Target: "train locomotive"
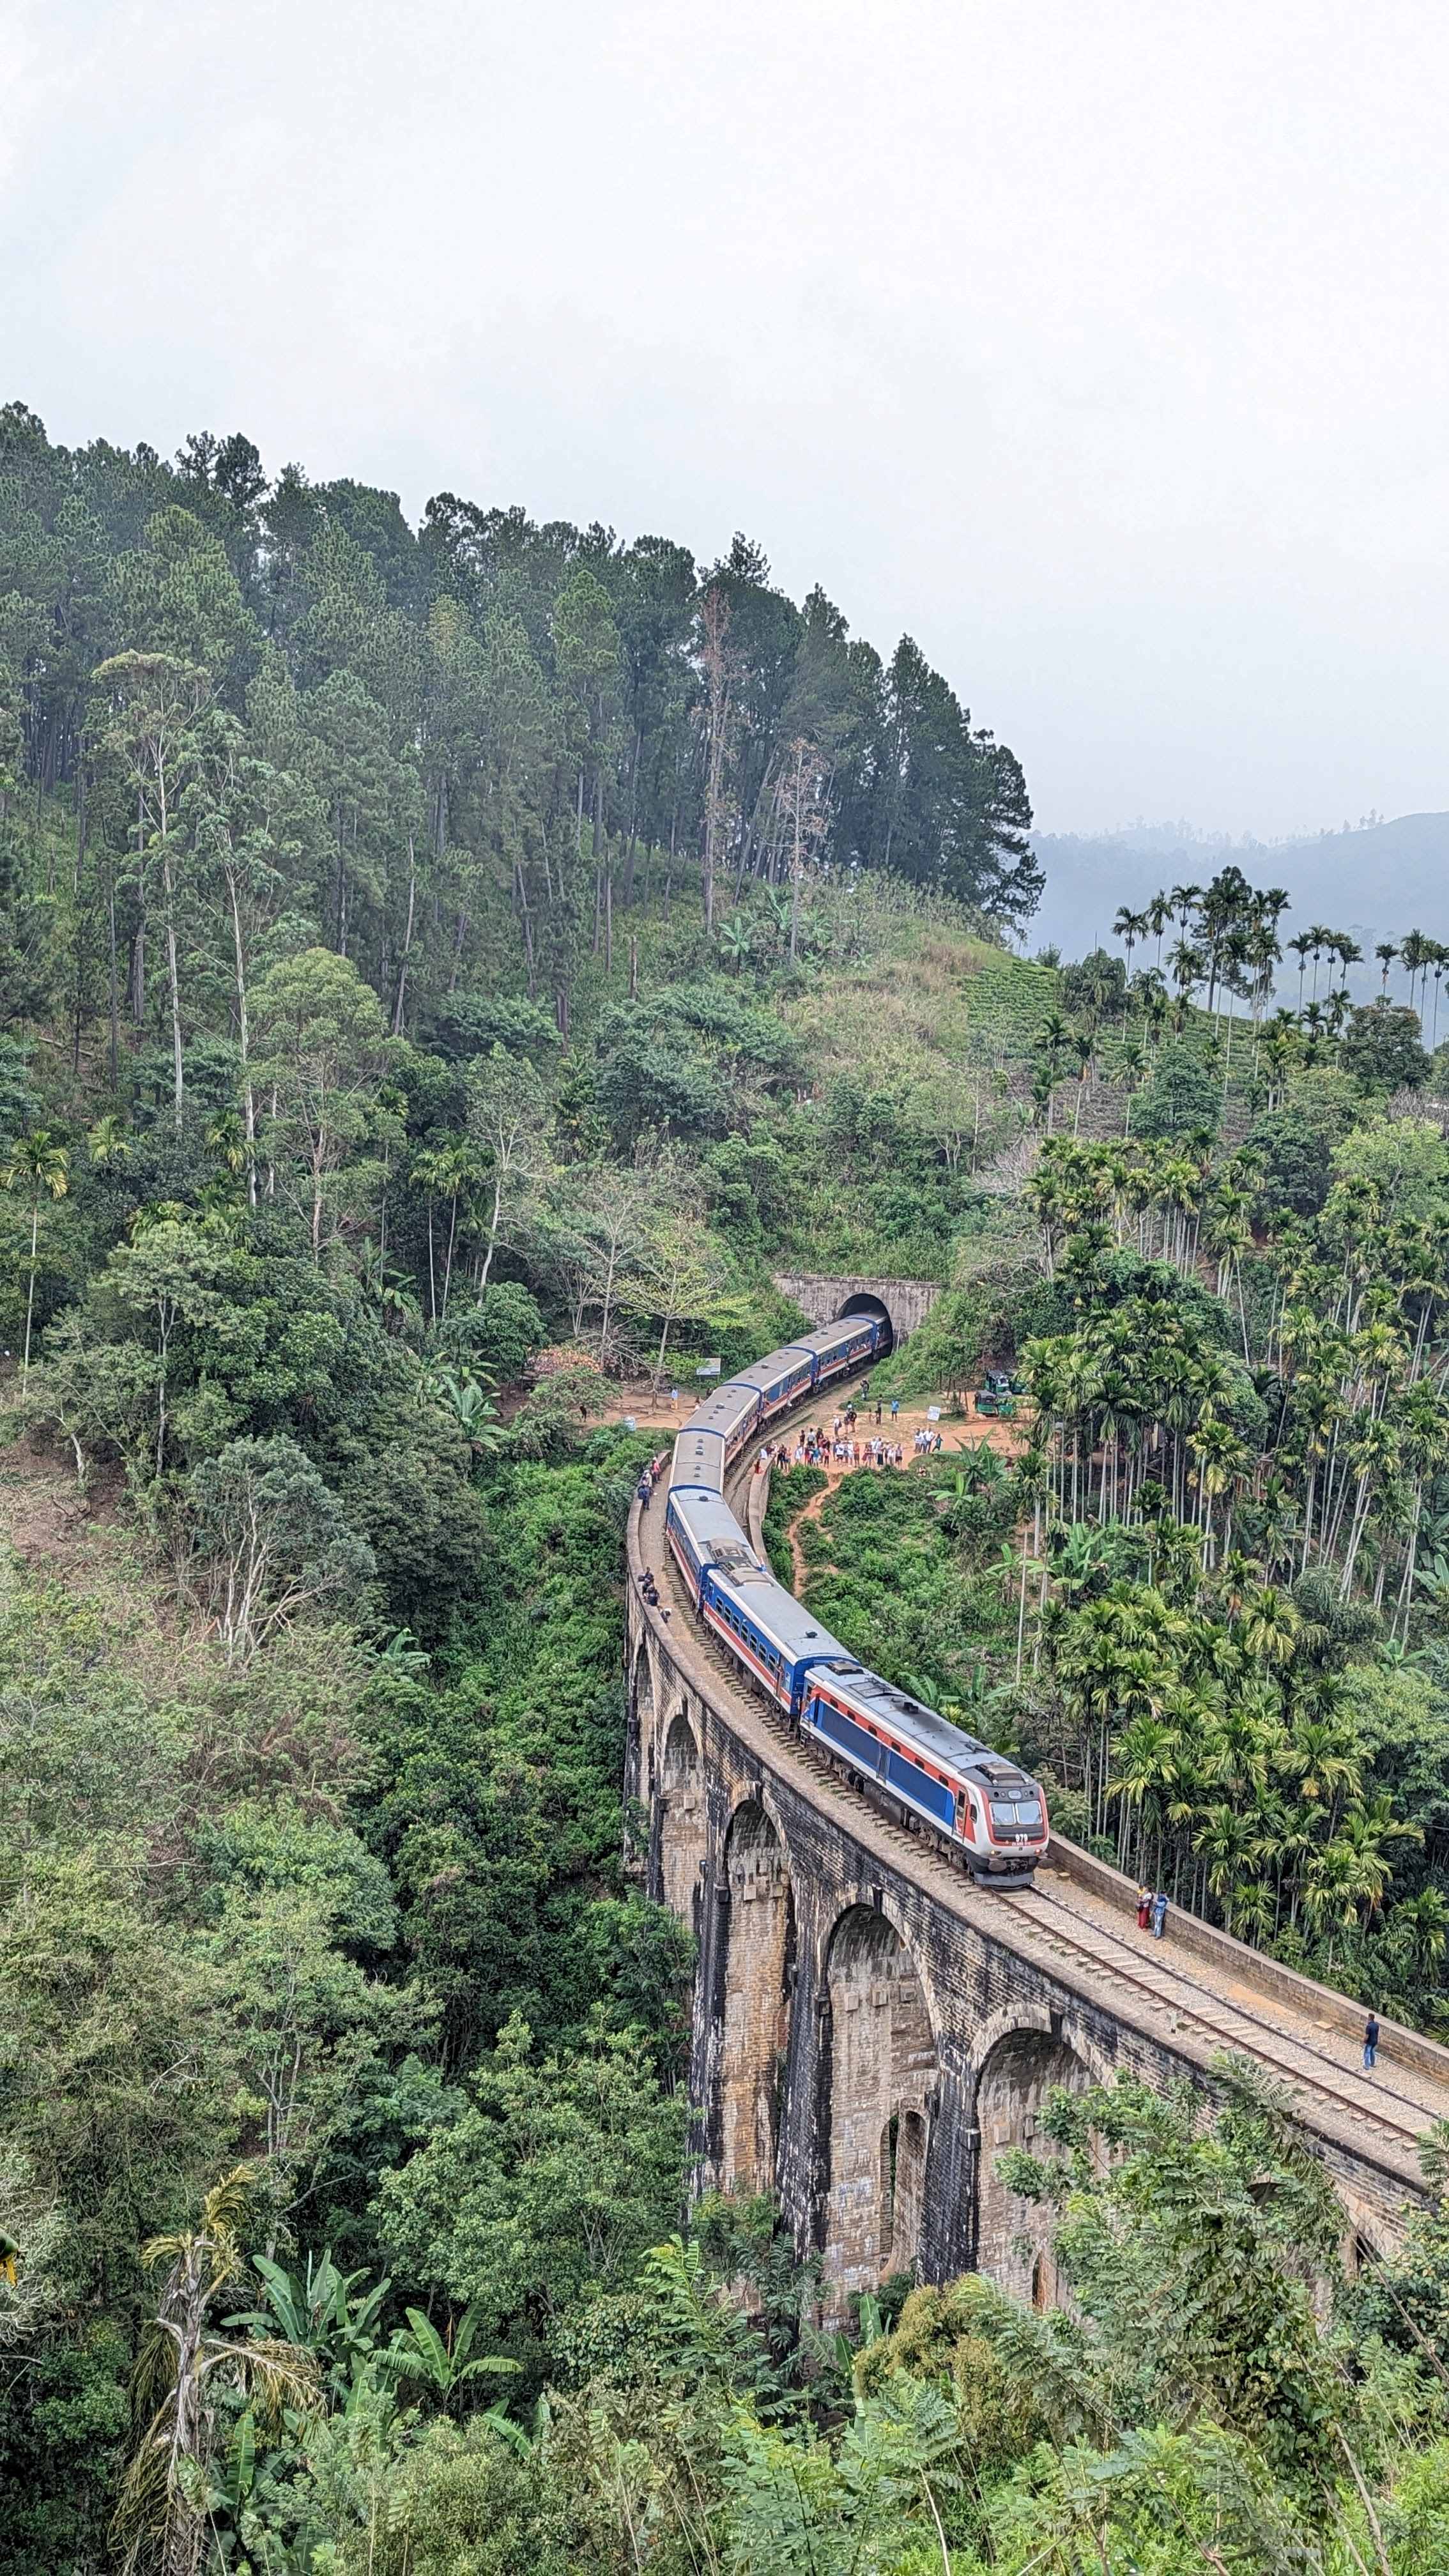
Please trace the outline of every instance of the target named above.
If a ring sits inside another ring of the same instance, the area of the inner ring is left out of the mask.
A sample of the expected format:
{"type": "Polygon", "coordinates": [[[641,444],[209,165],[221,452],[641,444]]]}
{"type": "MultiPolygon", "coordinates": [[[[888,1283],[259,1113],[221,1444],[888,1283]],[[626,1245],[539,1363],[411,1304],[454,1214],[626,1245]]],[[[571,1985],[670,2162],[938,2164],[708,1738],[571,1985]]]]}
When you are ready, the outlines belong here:
{"type": "Polygon", "coordinates": [[[778,1351],[714,1390],[679,1432],[673,1449],[665,1533],[697,1616],[748,1678],[796,1727],[843,1767],[867,1794],[943,1843],[981,1884],[1028,1885],[1048,1846],[1049,1830],[1043,1791],[1012,1762],[860,1664],[773,1575],[751,1546],[725,1500],[725,1476],[745,1447],[780,1413],[862,1365],[888,1344],[889,1325],[869,1314],[849,1316],[778,1351]]]}

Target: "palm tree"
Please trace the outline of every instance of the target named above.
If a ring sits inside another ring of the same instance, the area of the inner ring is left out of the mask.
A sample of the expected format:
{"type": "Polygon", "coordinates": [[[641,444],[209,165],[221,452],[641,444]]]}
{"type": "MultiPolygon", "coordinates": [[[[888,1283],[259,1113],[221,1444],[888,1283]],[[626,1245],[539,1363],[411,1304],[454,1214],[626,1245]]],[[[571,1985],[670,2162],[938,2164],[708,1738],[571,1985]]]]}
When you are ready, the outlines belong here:
{"type": "Polygon", "coordinates": [[[1374,953],[1381,967],[1381,989],[1383,997],[1387,997],[1389,970],[1400,954],[1396,943],[1385,941],[1376,945],[1374,953]]]}
{"type": "Polygon", "coordinates": [[[1072,1034],[1064,1017],[1054,1009],[1045,1014],[1038,1036],[1038,1068],[1033,1097],[1040,1091],[1042,1104],[1046,1109],[1046,1134],[1051,1135],[1055,1085],[1060,1075],[1062,1056],[1068,1045],[1072,1034]]]}
{"type": "Polygon", "coordinates": [[[42,1195],[46,1193],[57,1202],[68,1190],[68,1152],[48,1129],[36,1129],[18,1141],[0,1172],[0,1185],[8,1191],[24,1186],[31,1193],[31,1231],[22,1384],[27,1382],[31,1356],[34,1294],[38,1265],[38,1221],[42,1195]]]}
{"type": "Polygon", "coordinates": [[[1399,1899],[1393,1908],[1389,1928],[1389,1946],[1402,1960],[1411,1991],[1420,1992],[1439,1983],[1439,1968],[1449,1942],[1449,1904],[1440,1890],[1431,1885],[1414,1896],[1399,1899]]]}
{"type": "MultiPolygon", "coordinates": [[[[1111,1796],[1121,1801],[1118,1865],[1126,1869],[1132,1856],[1132,1819],[1136,1817],[1139,1866],[1150,1826],[1155,1829],[1156,1847],[1153,1876],[1160,1872],[1162,1838],[1168,1795],[1182,1776],[1182,1740],[1179,1730],[1152,1713],[1140,1713],[1125,1727],[1118,1743],[1111,1796]]],[[[1165,1697],[1165,1673],[1161,1683],[1165,1697]]]]}
{"type": "Polygon", "coordinates": [[[204,1140],[208,1151],[233,1178],[238,1178],[245,1168],[247,1158],[246,1145],[240,1118],[234,1110],[218,1111],[207,1123],[204,1140]]]}
{"type": "Polygon", "coordinates": [[[437,1199],[447,1196],[454,1185],[452,1154],[448,1147],[436,1149],[424,1149],[414,1157],[410,1176],[414,1186],[425,1192],[429,1277],[429,1319],[435,1324],[439,1319],[436,1277],[434,1226],[434,1210],[437,1199]]]}
{"type": "Polygon", "coordinates": [[[1328,1025],[1330,1035],[1335,1037],[1339,1035],[1351,1004],[1351,993],[1346,986],[1332,991],[1327,998],[1328,1025]]]}
{"type": "Polygon", "coordinates": [[[1202,976],[1205,963],[1203,952],[1184,936],[1177,942],[1169,953],[1168,963],[1172,969],[1178,990],[1177,1022],[1180,1030],[1184,1018],[1188,997],[1202,976]]]}
{"type": "Polygon", "coordinates": [[[1244,1881],[1262,1850],[1261,1827],[1257,1816],[1242,1813],[1230,1805],[1220,1803],[1208,1809],[1193,1842],[1207,1864],[1207,1884],[1223,1905],[1226,1927],[1231,1935],[1244,1893],[1244,1881]]]}
{"type": "Polygon", "coordinates": [[[464,1142],[445,1149],[440,1159],[450,1204],[449,1225],[445,1257],[440,1319],[446,1322],[454,1257],[460,1198],[468,1198],[484,1176],[484,1166],[468,1144],[464,1142]]]}
{"type": "Polygon", "coordinates": [[[1413,1008],[1415,983],[1422,969],[1426,971],[1431,959],[1434,943],[1419,930],[1413,929],[1405,936],[1400,946],[1400,957],[1409,977],[1409,1004],[1413,1008]]]}
{"type": "Polygon", "coordinates": [[[1307,958],[1313,947],[1313,936],[1307,932],[1287,941],[1287,951],[1298,958],[1299,987],[1297,1008],[1300,1018],[1303,1010],[1303,987],[1306,971],[1307,958]]]}
{"type": "Polygon", "coordinates": [[[88,1131],[87,1143],[92,1165],[100,1171],[122,1167],[131,1158],[132,1142],[123,1118],[113,1111],[102,1116],[88,1131]]]}
{"type": "Polygon", "coordinates": [[[1324,952],[1333,942],[1334,934],[1329,926],[1313,925],[1307,934],[1309,949],[1313,959],[1313,991],[1312,998],[1316,1001],[1319,963],[1324,952]]]}
{"type": "Polygon", "coordinates": [[[1130,977],[1133,949],[1139,938],[1145,934],[1148,926],[1146,917],[1133,912],[1128,906],[1124,905],[1119,908],[1112,927],[1114,936],[1125,945],[1127,968],[1130,977]]]}
{"type": "Polygon", "coordinates": [[[1121,1047],[1118,1062],[1118,1074],[1125,1086],[1127,1094],[1124,1135],[1130,1142],[1132,1109],[1135,1093],[1145,1079],[1147,1070],[1146,1050],[1140,1040],[1127,1039],[1121,1047]]]}
{"type": "Polygon", "coordinates": [[[1445,969],[1449,964],[1449,949],[1439,942],[1431,942],[1432,954],[1430,959],[1435,987],[1430,1045],[1430,1053],[1437,1047],[1437,1021],[1440,987],[1445,969]]]}
{"type": "Polygon", "coordinates": [[[376,1301],[385,1318],[396,1317],[400,1329],[421,1328],[423,1320],[420,1304],[408,1283],[406,1274],[389,1261],[379,1246],[369,1236],[360,1247],[364,1291],[376,1301]]]}
{"type": "Polygon", "coordinates": [[[1148,930],[1155,936],[1157,947],[1156,964],[1160,968],[1162,939],[1168,923],[1172,916],[1172,908],[1170,900],[1164,892],[1159,891],[1151,898],[1143,916],[1148,930]]]}
{"type": "Polygon", "coordinates": [[[1295,1652],[1302,1618],[1290,1594],[1278,1587],[1266,1583],[1250,1586],[1244,1593],[1241,1618],[1241,1632],[1244,1648],[1256,1663],[1271,1666],[1289,1664],[1295,1652]]]}
{"type": "Polygon", "coordinates": [[[248,2166],[237,2166],[204,2197],[200,2230],[156,2238],[142,2250],[147,2268],[170,2265],[155,2316],[143,2332],[132,2382],[133,2416],[145,2426],[123,2478],[111,2532],[128,2571],[155,2563],[169,2576],[196,2576],[202,2561],[208,2510],[204,2477],[219,2432],[216,2391],[228,2386],[278,2420],[284,2405],[306,2410],[316,2402],[316,2357],[293,2342],[236,2337],[210,2323],[211,2313],[245,2268],[240,2238],[248,2213],[254,2178],[248,2166]]]}
{"type": "Polygon", "coordinates": [[[1073,1033],[1071,1044],[1076,1059],[1078,1088],[1073,1121],[1073,1136],[1078,1134],[1081,1107],[1094,1056],[1094,1041],[1089,1031],[1079,1030],[1073,1033]]]}
{"type": "Polygon", "coordinates": [[[1359,1795],[1363,1769],[1352,1740],[1328,1717],[1303,1716],[1297,1720],[1279,1758],[1281,1768],[1298,1781],[1301,1798],[1335,1813],[1340,1797],[1351,1801],[1359,1795]]]}

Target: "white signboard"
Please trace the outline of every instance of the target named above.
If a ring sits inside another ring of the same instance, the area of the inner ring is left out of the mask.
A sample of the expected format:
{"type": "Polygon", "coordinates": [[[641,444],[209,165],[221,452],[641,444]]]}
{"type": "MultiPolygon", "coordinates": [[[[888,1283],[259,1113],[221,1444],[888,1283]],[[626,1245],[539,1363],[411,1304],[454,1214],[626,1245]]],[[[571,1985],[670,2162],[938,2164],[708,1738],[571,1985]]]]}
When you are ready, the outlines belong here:
{"type": "Polygon", "coordinates": [[[939,1405],[932,1405],[927,1407],[927,1419],[932,1422],[938,1422],[941,1417],[941,1409],[939,1405]]]}
{"type": "Polygon", "coordinates": [[[718,1377],[721,1371],[722,1363],[721,1357],[717,1356],[706,1359],[696,1367],[695,1373],[698,1378],[718,1377]]]}

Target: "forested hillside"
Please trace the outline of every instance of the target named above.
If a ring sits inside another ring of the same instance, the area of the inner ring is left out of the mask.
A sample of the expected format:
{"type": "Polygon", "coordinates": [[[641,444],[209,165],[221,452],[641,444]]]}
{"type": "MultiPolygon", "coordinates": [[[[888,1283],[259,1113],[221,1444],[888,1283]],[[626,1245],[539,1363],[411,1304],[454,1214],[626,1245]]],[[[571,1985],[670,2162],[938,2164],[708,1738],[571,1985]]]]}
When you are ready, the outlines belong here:
{"type": "MultiPolygon", "coordinates": [[[[772,1274],[805,1267],[915,1275],[944,1293],[878,1382],[948,1395],[993,1359],[1029,1379],[1020,1444],[849,1481],[796,1537],[806,1583],[851,1643],[1041,1767],[1060,1820],[1282,1953],[1437,2026],[1449,1803],[1441,1262],[1449,1166],[1421,1034],[1433,942],[1403,949],[1410,1001],[1361,1012],[1315,988],[1271,1017],[1279,906],[1241,883],[1173,890],[1168,970],[1130,971],[1151,919],[1071,966],[1007,955],[1038,894],[1022,773],[905,640],[885,663],[819,592],[796,608],[741,539],[720,564],[440,496],[414,532],[389,494],[264,470],[245,439],[66,453],[18,406],[0,416],[0,1735],[0,2492],[7,2568],[380,2576],[828,2576],[1019,2570],[1432,2575],[1446,2559],[1449,2260],[1441,2205],[1397,2264],[1339,2277],[1337,2213],[1278,2105],[1235,2075],[1217,2108],[1120,2089],[1056,2105],[1017,2186],[1055,2201],[1069,2313],[1025,2313],[988,2284],[888,2285],[835,2336],[768,2203],[687,2209],[689,1936],[642,1897],[623,1805],[622,1531],[647,1439],[624,1428],[625,1388],[753,1355],[799,1327],[772,1274]]],[[[776,1494],[780,1549],[805,1477],[776,1494]]]]}

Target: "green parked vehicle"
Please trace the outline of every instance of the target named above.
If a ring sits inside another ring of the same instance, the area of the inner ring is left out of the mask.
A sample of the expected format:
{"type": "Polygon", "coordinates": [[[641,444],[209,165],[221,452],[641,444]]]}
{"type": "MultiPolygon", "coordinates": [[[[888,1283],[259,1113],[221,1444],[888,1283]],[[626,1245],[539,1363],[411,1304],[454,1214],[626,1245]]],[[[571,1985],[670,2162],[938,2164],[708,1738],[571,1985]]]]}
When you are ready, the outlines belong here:
{"type": "Polygon", "coordinates": [[[991,1418],[1014,1419],[1016,1408],[1014,1395],[1008,1387],[999,1389],[985,1388],[975,1394],[974,1401],[975,1411],[979,1416],[991,1418]]]}

